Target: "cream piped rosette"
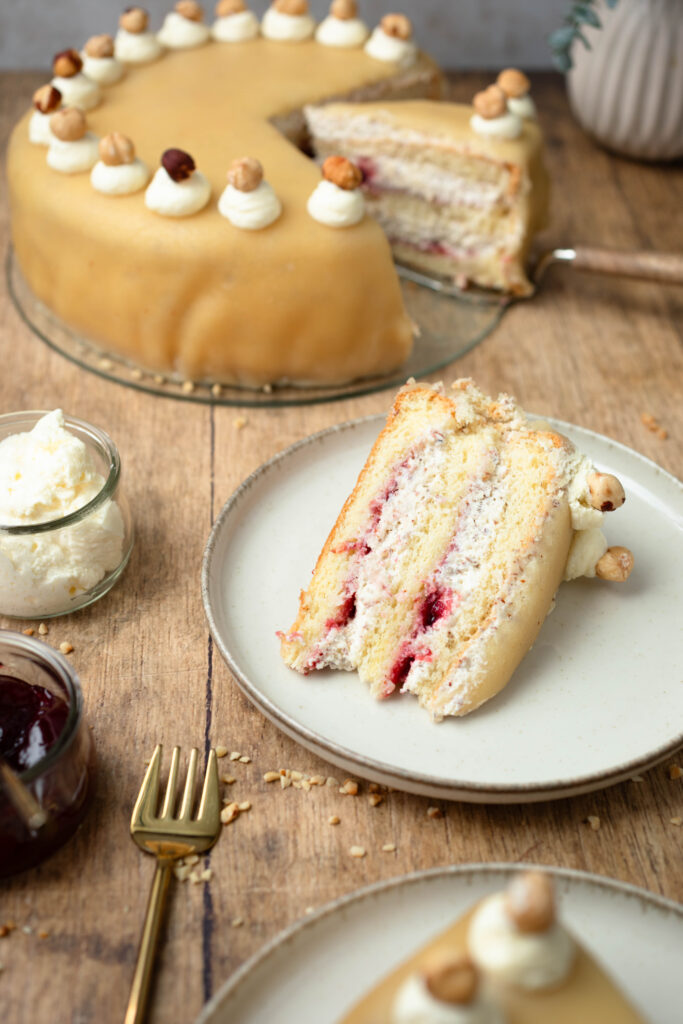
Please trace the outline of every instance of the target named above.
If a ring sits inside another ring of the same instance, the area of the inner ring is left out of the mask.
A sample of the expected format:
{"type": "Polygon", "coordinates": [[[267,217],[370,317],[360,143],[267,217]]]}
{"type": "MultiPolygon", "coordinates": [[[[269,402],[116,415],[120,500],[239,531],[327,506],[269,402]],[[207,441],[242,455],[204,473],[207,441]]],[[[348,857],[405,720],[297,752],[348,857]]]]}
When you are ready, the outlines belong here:
{"type": "Polygon", "coordinates": [[[475,133],[493,138],[504,139],[515,139],[521,135],[523,128],[523,123],[520,117],[509,109],[506,95],[498,85],[494,84],[474,95],[473,101],[474,113],[470,120],[470,126],[475,133]]]}
{"type": "Polygon", "coordinates": [[[506,95],[507,99],[508,109],[522,119],[533,120],[537,118],[537,112],[535,104],[530,95],[530,82],[527,76],[518,69],[508,68],[499,73],[496,83],[506,95]]]}
{"type": "Polygon", "coordinates": [[[260,24],[256,16],[246,5],[243,0],[219,0],[215,8],[216,19],[211,28],[211,37],[218,42],[236,43],[255,38],[260,34],[260,24]]]}
{"type": "Polygon", "coordinates": [[[40,87],[33,94],[33,103],[34,109],[28,124],[29,141],[36,145],[50,146],[53,138],[50,128],[50,121],[52,116],[61,106],[62,97],[60,92],[55,87],[48,83],[40,87]]]}
{"type": "Polygon", "coordinates": [[[309,13],[307,0],[274,0],[262,19],[261,28],[263,36],[270,40],[282,42],[300,42],[313,37],[315,30],[315,23],[309,13]]]}
{"type": "Polygon", "coordinates": [[[415,62],[418,53],[417,48],[412,40],[413,34],[412,22],[406,15],[392,13],[384,16],[381,20],[380,25],[375,28],[365,46],[365,53],[374,59],[388,63],[395,63],[402,67],[408,66],[415,62]]]}
{"type": "Polygon", "coordinates": [[[365,201],[360,188],[364,176],[359,168],[346,158],[339,156],[331,156],[326,158],[322,166],[323,179],[308,199],[307,208],[311,217],[320,223],[330,227],[341,228],[352,226],[360,222],[365,214],[365,201]]]}
{"type": "Polygon", "coordinates": [[[282,209],[281,202],[270,185],[263,178],[263,168],[259,161],[251,157],[244,157],[233,161],[228,173],[228,184],[219,199],[218,206],[219,212],[236,227],[246,230],[260,230],[269,226],[280,216],[282,209]]]}
{"type": "Polygon", "coordinates": [[[189,153],[172,147],[162,154],[161,163],[145,193],[145,204],[147,208],[163,216],[172,217],[183,217],[193,215],[205,207],[209,201],[211,193],[211,187],[207,178],[196,169],[195,161],[189,153]]]}
{"type": "Polygon", "coordinates": [[[100,89],[97,83],[89,78],[82,72],[83,62],[78,52],[73,49],[69,49],[56,54],[53,60],[53,78],[51,83],[61,94],[63,107],[77,107],[85,111],[95,108],[99,104],[101,97],[100,89]]]}
{"type": "Polygon", "coordinates": [[[52,115],[50,122],[50,129],[52,137],[47,153],[47,164],[53,169],[62,173],[71,174],[89,171],[98,160],[98,137],[87,130],[87,120],[83,111],[77,107],[65,107],[52,115]]]}
{"type": "Polygon", "coordinates": [[[99,159],[91,170],[91,184],[96,191],[109,196],[118,196],[132,194],[144,188],[149,180],[149,170],[146,164],[136,156],[133,142],[127,136],[115,131],[101,138],[98,145],[99,159]]]}
{"type": "Polygon", "coordinates": [[[356,0],[333,0],[328,16],[321,22],[316,31],[315,36],[317,42],[323,45],[335,48],[356,48],[362,46],[367,40],[369,33],[368,27],[358,16],[358,6],[356,0]]]}
{"type": "Polygon", "coordinates": [[[86,76],[100,85],[106,86],[118,82],[125,72],[125,67],[121,61],[117,60],[114,54],[114,39],[109,35],[104,34],[91,37],[86,43],[81,54],[83,65],[83,71],[86,76]]]}
{"type": "Polygon", "coordinates": [[[148,63],[157,59],[164,51],[155,34],[148,29],[149,20],[147,11],[140,7],[131,7],[124,10],[119,19],[119,27],[114,42],[114,51],[116,59],[124,63],[137,64],[148,63]]]}
{"type": "Polygon", "coordinates": [[[407,977],[396,994],[389,1024],[504,1024],[504,1016],[488,994],[483,991],[478,970],[471,960],[464,956],[456,955],[427,970],[415,972],[407,977]]]}
{"type": "Polygon", "coordinates": [[[161,29],[156,36],[160,44],[169,49],[186,49],[198,47],[206,43],[210,37],[209,27],[203,21],[203,8],[194,0],[178,0],[173,11],[167,14],[161,29]]]}

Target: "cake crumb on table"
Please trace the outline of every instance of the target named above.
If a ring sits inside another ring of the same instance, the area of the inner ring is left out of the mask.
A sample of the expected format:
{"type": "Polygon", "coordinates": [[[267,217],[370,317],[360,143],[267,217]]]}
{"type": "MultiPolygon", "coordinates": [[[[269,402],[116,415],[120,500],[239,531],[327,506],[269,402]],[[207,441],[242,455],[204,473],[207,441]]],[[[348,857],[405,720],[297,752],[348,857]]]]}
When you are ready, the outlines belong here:
{"type": "Polygon", "coordinates": [[[59,645],[59,649],[61,653],[65,655],[70,653],[74,650],[73,646],[67,641],[62,641],[59,645]]]}
{"type": "Polygon", "coordinates": [[[669,779],[673,781],[680,779],[683,775],[683,769],[677,764],[673,764],[669,766],[668,771],[669,779]]]}
{"type": "Polygon", "coordinates": [[[340,820],[339,816],[335,815],[331,815],[328,819],[328,824],[331,825],[336,825],[340,824],[340,820]]]}
{"type": "Polygon", "coordinates": [[[251,801],[246,800],[238,803],[238,808],[240,812],[245,812],[249,811],[252,807],[251,801]]]}
{"type": "Polygon", "coordinates": [[[434,806],[430,806],[427,810],[427,817],[431,819],[437,819],[443,817],[443,813],[439,807],[434,806]]]}
{"type": "Polygon", "coordinates": [[[32,627],[28,627],[22,631],[24,635],[29,636],[33,636],[35,632],[34,628],[32,627]]]}
{"type": "Polygon", "coordinates": [[[181,388],[184,393],[192,393],[195,387],[194,383],[190,380],[185,380],[182,384],[181,388]]]}
{"type": "Polygon", "coordinates": [[[670,823],[675,826],[681,826],[683,823],[683,818],[680,816],[676,816],[669,819],[670,823]]]}
{"type": "Polygon", "coordinates": [[[381,848],[382,852],[395,852],[397,848],[395,843],[385,843],[381,848]]]}
{"type": "Polygon", "coordinates": [[[236,778],[233,776],[226,775],[221,777],[221,781],[226,784],[231,785],[236,782],[236,778]]]}
{"type": "Polygon", "coordinates": [[[38,633],[43,636],[47,635],[49,631],[49,630],[46,624],[41,622],[38,627],[38,633]]]}
{"type": "Polygon", "coordinates": [[[586,821],[590,826],[591,829],[595,831],[599,830],[601,826],[601,821],[599,816],[595,815],[587,815],[586,821]]]}
{"type": "Polygon", "coordinates": [[[247,764],[251,763],[251,758],[247,755],[242,755],[238,758],[239,762],[243,764],[247,764]]]}
{"type": "Polygon", "coordinates": [[[234,917],[231,922],[232,927],[236,928],[241,927],[244,923],[244,919],[241,917],[234,917]]]}
{"type": "Polygon", "coordinates": [[[377,806],[383,803],[385,798],[382,794],[376,793],[371,793],[368,799],[371,806],[377,806]]]}
{"type": "Polygon", "coordinates": [[[217,758],[222,758],[228,755],[228,748],[224,746],[220,745],[215,747],[215,751],[217,758]]]}
{"type": "Polygon", "coordinates": [[[229,757],[230,761],[238,761],[241,756],[240,752],[234,751],[229,754],[229,757]]]}
{"type": "Polygon", "coordinates": [[[664,440],[668,438],[668,431],[663,427],[661,425],[656,418],[649,413],[645,412],[641,414],[641,422],[648,430],[656,435],[660,440],[664,440]]]}
{"type": "Polygon", "coordinates": [[[235,429],[240,430],[244,428],[247,425],[248,421],[245,417],[239,416],[234,421],[234,425],[235,429]]]}
{"type": "Polygon", "coordinates": [[[350,779],[346,779],[340,789],[341,793],[348,795],[356,796],[359,790],[358,783],[355,781],[350,779]]]}
{"type": "Polygon", "coordinates": [[[350,852],[351,857],[358,858],[362,858],[366,856],[366,851],[364,847],[356,845],[350,847],[349,854],[350,852]]]}
{"type": "Polygon", "coordinates": [[[280,778],[279,772],[273,771],[268,771],[263,775],[263,779],[266,783],[270,783],[276,781],[280,778]]]}

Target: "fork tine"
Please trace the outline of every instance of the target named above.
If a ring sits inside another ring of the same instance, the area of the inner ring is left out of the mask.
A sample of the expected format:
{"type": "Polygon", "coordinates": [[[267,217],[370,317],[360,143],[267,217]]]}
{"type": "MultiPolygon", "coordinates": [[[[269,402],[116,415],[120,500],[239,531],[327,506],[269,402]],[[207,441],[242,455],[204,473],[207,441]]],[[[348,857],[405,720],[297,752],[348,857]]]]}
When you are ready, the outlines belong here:
{"type": "Polygon", "coordinates": [[[185,787],[183,793],[182,802],[178,818],[181,820],[190,820],[194,799],[194,795],[196,780],[198,756],[198,751],[196,747],[191,749],[185,787]]]}
{"type": "Polygon", "coordinates": [[[160,815],[161,819],[167,819],[172,817],[175,803],[180,751],[180,747],[176,746],[173,749],[168,781],[162,809],[160,815]]]}
{"type": "Polygon", "coordinates": [[[210,827],[219,820],[220,810],[220,791],[218,775],[217,757],[214,749],[210,750],[199,808],[196,819],[210,827]]]}
{"type": "Polygon", "coordinates": [[[154,818],[158,801],[160,768],[163,745],[157,744],[149,764],[133,810],[132,823],[145,818],[154,818]]]}

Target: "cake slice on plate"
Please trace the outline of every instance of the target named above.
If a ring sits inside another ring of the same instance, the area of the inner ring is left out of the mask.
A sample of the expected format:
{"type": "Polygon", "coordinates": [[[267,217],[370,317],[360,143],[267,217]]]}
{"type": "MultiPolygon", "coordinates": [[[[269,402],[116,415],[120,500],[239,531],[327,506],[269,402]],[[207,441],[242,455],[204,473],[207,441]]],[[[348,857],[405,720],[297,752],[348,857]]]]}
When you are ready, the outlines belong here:
{"type": "Polygon", "coordinates": [[[396,690],[413,693],[435,719],[468,714],[502,689],[537,636],[562,579],[587,574],[625,580],[633,561],[627,548],[609,548],[600,527],[605,513],[623,503],[624,491],[615,477],[597,472],[566,438],[541,424],[532,424],[510,396],[487,397],[469,379],[462,379],[446,395],[439,386],[408,385],[398,395],[389,417],[321,552],[309,587],[301,593],[298,615],[289,632],[282,636],[282,656],[289,666],[302,673],[325,668],[356,670],[375,696],[386,697],[396,690]]]}

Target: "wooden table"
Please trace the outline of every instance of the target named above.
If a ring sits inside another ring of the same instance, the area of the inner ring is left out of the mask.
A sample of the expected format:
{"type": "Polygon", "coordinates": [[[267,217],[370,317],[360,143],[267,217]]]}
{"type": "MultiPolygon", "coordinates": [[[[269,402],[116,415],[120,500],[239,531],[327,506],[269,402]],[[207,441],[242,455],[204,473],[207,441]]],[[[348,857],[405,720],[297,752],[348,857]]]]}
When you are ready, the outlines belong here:
{"type": "MultiPolygon", "coordinates": [[[[284,767],[341,776],[275,730],[243,697],[209,640],[200,597],[200,562],[211,524],[227,497],[249,472],[284,446],[330,424],[388,408],[390,393],[319,406],[246,412],[246,427],[235,428],[239,410],[163,400],[106,382],[75,367],[42,344],[19,319],[3,287],[0,296],[1,410],[61,407],[107,429],[120,448],[137,530],[137,544],[125,576],[108,597],[87,610],[50,623],[48,643],[72,642],[71,658],[83,682],[87,717],[93,728],[101,766],[95,804],[81,832],[48,863],[0,887],[0,924],[11,918],[20,926],[0,943],[0,1000],[7,1022],[105,1024],[122,1020],[153,864],[128,839],[128,822],[145,764],[156,742],[203,747],[205,740],[250,755],[250,764],[220,764],[237,779],[229,793],[254,806],[226,829],[212,855],[210,883],[174,886],[152,1017],[153,1022],[190,1022],[216,987],[278,931],[316,906],[372,882],[422,868],[466,862],[522,860],[598,872],[683,900],[682,830],[669,822],[681,812],[683,782],[670,780],[666,765],[604,792],[556,802],[514,807],[448,804],[439,819],[427,818],[428,800],[393,792],[379,807],[370,806],[365,785],[358,797],[342,797],[332,789],[294,790],[263,782],[263,772],[284,767]],[[367,847],[364,860],[348,856],[352,843],[367,847]],[[588,814],[600,816],[599,831],[586,824],[588,814]],[[326,825],[333,812],[342,818],[338,828],[326,825]],[[396,842],[396,853],[380,852],[386,842],[396,842]]],[[[680,476],[682,466],[681,345],[683,290],[579,275],[557,268],[534,300],[514,307],[491,337],[440,376],[446,381],[470,374],[488,391],[510,390],[528,410],[576,422],[624,442],[680,476]],[[661,441],[640,423],[646,411],[667,427],[669,438],[661,441]]],[[[609,156],[586,139],[570,117],[559,78],[545,74],[534,85],[547,137],[547,159],[554,183],[553,218],[547,241],[555,245],[583,242],[628,248],[680,249],[683,170],[679,167],[647,166],[609,156]]],[[[42,75],[3,75],[1,81],[3,140],[42,75]]],[[[459,74],[454,92],[466,100],[487,78],[459,74]]],[[[8,236],[7,209],[2,204],[2,241],[8,236]]]]}

